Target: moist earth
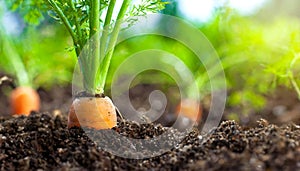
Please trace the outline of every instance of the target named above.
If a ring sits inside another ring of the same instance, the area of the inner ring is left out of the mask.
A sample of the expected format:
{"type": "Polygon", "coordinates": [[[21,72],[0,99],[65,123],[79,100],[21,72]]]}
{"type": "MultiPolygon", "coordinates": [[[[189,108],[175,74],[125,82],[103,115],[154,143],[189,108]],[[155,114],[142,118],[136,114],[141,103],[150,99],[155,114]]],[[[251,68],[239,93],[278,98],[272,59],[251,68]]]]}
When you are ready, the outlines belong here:
{"type": "MultiPolygon", "coordinates": [[[[105,130],[96,131],[92,129],[88,129],[74,128],[68,129],[66,117],[59,114],[55,115],[46,113],[33,113],[29,116],[0,118],[0,166],[1,170],[35,170],[39,169],[48,170],[293,170],[291,171],[300,170],[300,126],[295,124],[290,124],[278,127],[263,119],[259,120],[255,126],[251,127],[243,127],[232,121],[225,121],[208,133],[202,134],[196,127],[185,136],[180,132],[175,129],[162,126],[158,124],[148,123],[140,124],[130,121],[119,119],[118,125],[113,129],[116,133],[130,138],[141,139],[147,139],[150,143],[153,138],[167,132],[164,141],[166,145],[174,145],[172,149],[158,156],[144,159],[130,159],[117,156],[103,150],[103,147],[110,146],[115,146],[117,151],[126,155],[126,148],[133,145],[114,137],[111,139],[104,138],[100,142],[94,141],[87,136],[92,133],[98,139],[105,136],[105,130]],[[170,144],[176,138],[182,136],[183,140],[178,144],[170,144]]],[[[137,144],[134,148],[146,154],[153,154],[153,150],[148,151],[142,144],[137,144]]]]}

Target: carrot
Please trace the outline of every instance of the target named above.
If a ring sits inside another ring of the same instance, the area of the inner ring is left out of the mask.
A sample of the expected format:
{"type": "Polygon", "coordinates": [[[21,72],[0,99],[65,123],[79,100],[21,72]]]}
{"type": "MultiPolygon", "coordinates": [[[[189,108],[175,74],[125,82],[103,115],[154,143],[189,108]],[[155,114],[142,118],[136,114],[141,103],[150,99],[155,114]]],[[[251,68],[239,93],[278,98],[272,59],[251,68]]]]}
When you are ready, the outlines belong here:
{"type": "Polygon", "coordinates": [[[117,116],[115,107],[109,97],[105,96],[106,97],[80,97],[75,99],[72,104],[70,110],[68,117],[68,128],[75,127],[87,127],[97,129],[109,129],[117,125],[117,116]]]}
{"type": "Polygon", "coordinates": [[[9,96],[11,110],[12,114],[23,115],[29,115],[31,111],[38,111],[40,107],[40,99],[38,93],[33,89],[29,87],[25,87],[21,86],[22,87],[18,87],[11,92],[10,97],[9,96]]]}
{"type": "MultiPolygon", "coordinates": [[[[48,0],[38,4],[39,5],[48,7],[44,10],[54,12],[55,14],[65,26],[67,30],[72,38],[79,65],[79,68],[83,78],[83,87],[86,92],[93,94],[99,94],[104,92],[111,61],[114,55],[115,47],[118,42],[119,33],[122,30],[124,18],[131,13],[129,9],[134,8],[146,14],[148,12],[157,12],[163,9],[168,2],[160,1],[160,0],[154,3],[151,1],[137,5],[132,3],[132,0],[120,0],[121,6],[116,5],[117,0],[112,0],[103,2],[99,0],[93,0],[92,3],[86,3],[82,4],[81,1],[71,1],[68,3],[60,3],[60,1],[54,0],[48,0]],[[86,24],[77,23],[82,17],[87,21],[86,24]],[[82,13],[81,10],[89,9],[89,13],[82,13]],[[70,13],[69,9],[74,9],[75,5],[77,9],[70,13]],[[89,52],[86,55],[81,55],[83,51],[89,52]],[[88,39],[90,44],[91,45],[85,46],[88,39]],[[105,20],[99,20],[103,16],[105,20]],[[89,32],[81,32],[85,30],[89,30],[89,32]],[[118,8],[118,12],[116,13],[116,8],[118,8]],[[117,14],[115,18],[113,14],[117,14]]],[[[112,102],[108,97],[95,98],[85,97],[81,97],[74,100],[70,108],[68,119],[68,128],[75,126],[77,127],[82,126],[100,129],[107,129],[116,126],[117,120],[115,107],[112,102]]],[[[21,7],[21,5],[17,5],[17,9],[21,7]]],[[[37,4],[33,3],[34,7],[37,4]]]]}
{"type": "Polygon", "coordinates": [[[184,99],[177,105],[176,110],[176,114],[178,115],[182,115],[189,118],[190,119],[199,122],[201,120],[202,116],[202,109],[201,105],[198,101],[190,99],[184,99]]]}

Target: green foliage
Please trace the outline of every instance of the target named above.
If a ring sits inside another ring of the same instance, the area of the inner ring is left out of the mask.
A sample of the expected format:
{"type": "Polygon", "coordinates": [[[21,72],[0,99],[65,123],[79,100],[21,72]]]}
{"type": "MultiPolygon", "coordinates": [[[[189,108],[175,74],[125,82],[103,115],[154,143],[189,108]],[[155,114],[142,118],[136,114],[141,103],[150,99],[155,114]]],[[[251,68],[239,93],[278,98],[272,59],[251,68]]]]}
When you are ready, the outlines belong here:
{"type": "Polygon", "coordinates": [[[128,27],[132,26],[137,20],[137,19],[133,17],[137,16],[144,16],[150,13],[155,13],[159,12],[164,9],[167,4],[169,4],[169,2],[165,2],[161,0],[139,0],[142,2],[132,5],[130,8],[127,14],[128,19],[127,17],[126,21],[128,25],[128,27]]]}
{"type": "Polygon", "coordinates": [[[66,38],[65,34],[66,30],[60,26],[54,25],[49,25],[43,28],[39,28],[40,34],[36,34],[37,30],[33,28],[26,31],[23,39],[20,43],[20,47],[22,56],[26,66],[28,72],[34,82],[34,85],[37,85],[48,88],[53,84],[57,84],[61,85],[69,83],[72,78],[73,71],[76,61],[76,56],[74,51],[68,51],[65,47],[72,46],[71,39],[68,35],[66,38]],[[56,34],[56,37],[52,36],[56,34]]]}
{"type": "Polygon", "coordinates": [[[264,97],[259,94],[256,93],[252,91],[244,89],[243,91],[236,91],[231,94],[228,100],[228,104],[231,106],[237,106],[243,108],[247,110],[247,109],[250,105],[254,110],[258,110],[265,106],[265,102],[266,102],[264,97]]]}
{"type": "Polygon", "coordinates": [[[245,109],[249,108],[253,108],[257,110],[261,109],[265,103],[265,96],[272,92],[275,88],[281,85],[295,88],[300,97],[299,85],[300,81],[299,68],[300,62],[298,61],[299,57],[300,37],[300,23],[298,19],[286,18],[277,18],[268,22],[260,20],[254,17],[243,17],[234,12],[233,9],[223,8],[216,12],[214,19],[200,28],[212,43],[221,58],[223,66],[232,61],[240,61],[225,70],[228,87],[231,92],[228,103],[233,106],[239,105],[245,109]],[[224,60],[226,58],[229,60],[224,60]]]}
{"type": "Polygon", "coordinates": [[[27,15],[31,15],[32,12],[26,8],[23,9],[24,6],[40,10],[37,14],[33,16],[32,21],[37,22],[41,17],[43,12],[48,12],[52,18],[56,19],[66,27],[73,40],[75,50],[80,64],[80,68],[83,74],[84,81],[83,85],[86,90],[92,93],[99,93],[103,92],[107,74],[110,63],[114,50],[114,46],[118,36],[123,18],[126,16],[130,16],[143,15],[147,12],[156,12],[164,8],[165,2],[161,2],[160,0],[144,0],[138,5],[132,5],[130,0],[123,0],[120,10],[117,12],[115,8],[116,0],[40,0],[36,1],[30,0],[17,0],[10,4],[11,9],[18,9],[25,14],[25,21],[27,16],[27,15]],[[88,39],[95,35],[96,36],[94,44],[93,50],[86,55],[79,57],[80,53],[82,50],[88,39]],[[118,14],[116,23],[112,17],[114,12],[118,14]],[[102,21],[100,17],[103,13],[106,19],[102,21]],[[98,32],[103,30],[103,34],[99,37],[98,32]],[[100,39],[102,45],[100,45],[100,39]],[[100,62],[103,64],[100,66],[100,62]]]}
{"type": "Polygon", "coordinates": [[[11,37],[6,36],[4,31],[0,24],[0,43],[1,41],[0,48],[3,60],[2,62],[0,61],[1,64],[5,66],[4,68],[8,70],[10,69],[14,72],[11,73],[15,75],[17,80],[15,82],[20,85],[23,86],[32,86],[32,83],[25,68],[24,64],[19,54],[15,51],[15,47],[14,47],[11,39],[9,38],[11,37]]]}
{"type": "MultiPolygon", "coordinates": [[[[69,83],[72,77],[73,69],[75,63],[74,52],[69,52],[64,48],[68,43],[70,45],[71,41],[69,37],[65,37],[65,29],[61,28],[56,25],[48,25],[45,27],[39,27],[38,30],[34,27],[28,27],[19,37],[15,37],[7,35],[3,36],[10,41],[9,46],[0,51],[2,58],[0,61],[0,71],[10,74],[16,77],[18,85],[28,85],[36,88],[40,87],[49,88],[55,84],[64,84],[69,83]],[[28,81],[24,80],[24,74],[28,76],[28,81]],[[7,48],[11,49],[12,53],[9,53],[7,48]],[[59,35],[59,37],[53,37],[53,35],[59,35]],[[17,67],[21,65],[24,69],[17,67]],[[16,62],[21,64],[15,65],[16,62]],[[22,72],[21,76],[18,72],[22,72]]],[[[4,42],[3,37],[0,42],[4,42]]]]}
{"type": "Polygon", "coordinates": [[[165,2],[160,0],[141,0],[141,2],[135,5],[133,5],[129,11],[128,15],[131,16],[144,16],[148,13],[157,13],[159,11],[164,9],[165,7],[169,2],[165,2]]]}
{"type": "Polygon", "coordinates": [[[37,24],[43,19],[44,19],[43,15],[43,11],[44,13],[48,7],[47,4],[43,3],[46,1],[44,0],[7,0],[5,1],[7,5],[11,10],[16,11],[16,10],[23,16],[25,21],[32,24],[37,24]]]}
{"type": "MultiPolygon", "coordinates": [[[[110,71],[108,77],[108,85],[111,84],[112,78],[116,70],[122,62],[126,60],[127,57],[132,55],[138,52],[142,52],[142,51],[151,49],[160,50],[167,52],[176,56],[193,72],[196,72],[199,68],[200,62],[198,58],[189,48],[185,46],[181,43],[175,40],[169,38],[156,35],[147,35],[143,36],[140,36],[129,39],[119,44],[116,48],[114,55],[112,59],[112,63],[110,71]]],[[[163,73],[158,73],[151,75],[151,78],[161,78],[157,79],[149,80],[149,76],[144,75],[144,77],[140,77],[140,82],[145,83],[151,83],[168,85],[172,85],[176,84],[173,79],[166,79],[163,77],[163,73]]],[[[133,64],[124,71],[124,76],[134,74],[135,69],[137,64],[133,64]]],[[[162,59],[162,61],[152,61],[157,65],[163,65],[161,67],[165,67],[164,65],[168,65],[168,63],[162,59]]],[[[138,65],[140,66],[147,65],[142,63],[146,62],[141,60],[138,65]]]]}

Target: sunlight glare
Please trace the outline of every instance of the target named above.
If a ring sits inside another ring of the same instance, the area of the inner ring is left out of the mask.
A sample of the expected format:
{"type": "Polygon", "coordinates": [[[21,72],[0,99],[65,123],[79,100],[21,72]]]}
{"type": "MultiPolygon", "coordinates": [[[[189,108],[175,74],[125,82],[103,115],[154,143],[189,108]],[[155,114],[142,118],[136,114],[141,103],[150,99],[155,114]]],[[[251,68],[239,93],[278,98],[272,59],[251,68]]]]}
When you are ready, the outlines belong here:
{"type": "Polygon", "coordinates": [[[252,1],[246,0],[178,0],[179,11],[185,16],[191,20],[194,20],[202,22],[209,20],[212,15],[215,8],[220,6],[222,4],[227,4],[238,11],[243,15],[250,15],[265,4],[267,0],[250,0],[252,1]]]}

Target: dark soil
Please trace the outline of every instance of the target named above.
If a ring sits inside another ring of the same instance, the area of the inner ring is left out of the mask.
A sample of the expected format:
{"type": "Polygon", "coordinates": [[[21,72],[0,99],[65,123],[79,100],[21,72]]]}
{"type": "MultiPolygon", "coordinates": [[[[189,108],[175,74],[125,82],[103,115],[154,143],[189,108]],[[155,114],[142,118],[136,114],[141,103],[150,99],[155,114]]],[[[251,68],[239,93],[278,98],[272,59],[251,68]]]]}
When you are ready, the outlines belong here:
{"type": "MultiPolygon", "coordinates": [[[[292,170],[290,171],[300,170],[300,126],[293,124],[280,127],[270,124],[265,120],[260,120],[257,125],[251,128],[242,127],[233,121],[227,121],[223,122],[216,128],[207,134],[201,135],[196,128],[179,144],[170,151],[153,158],[137,160],[118,157],[104,151],[97,147],[96,143],[89,139],[83,130],[79,128],[66,129],[66,119],[63,115],[37,114],[32,114],[28,117],[22,117],[2,119],[0,122],[0,164],[1,170],[34,170],[38,169],[53,170],[292,170]]],[[[139,124],[127,121],[120,121],[114,129],[117,133],[134,138],[149,138],[156,136],[167,130],[171,130],[172,134],[167,136],[166,143],[180,133],[173,129],[151,124],[139,124]]],[[[120,151],[126,152],[126,143],[124,147],[120,147],[120,151]]],[[[103,141],[102,143],[113,144],[118,141],[111,141],[107,142],[103,141]]],[[[103,131],[97,131],[98,136],[101,136],[103,131]]]]}

